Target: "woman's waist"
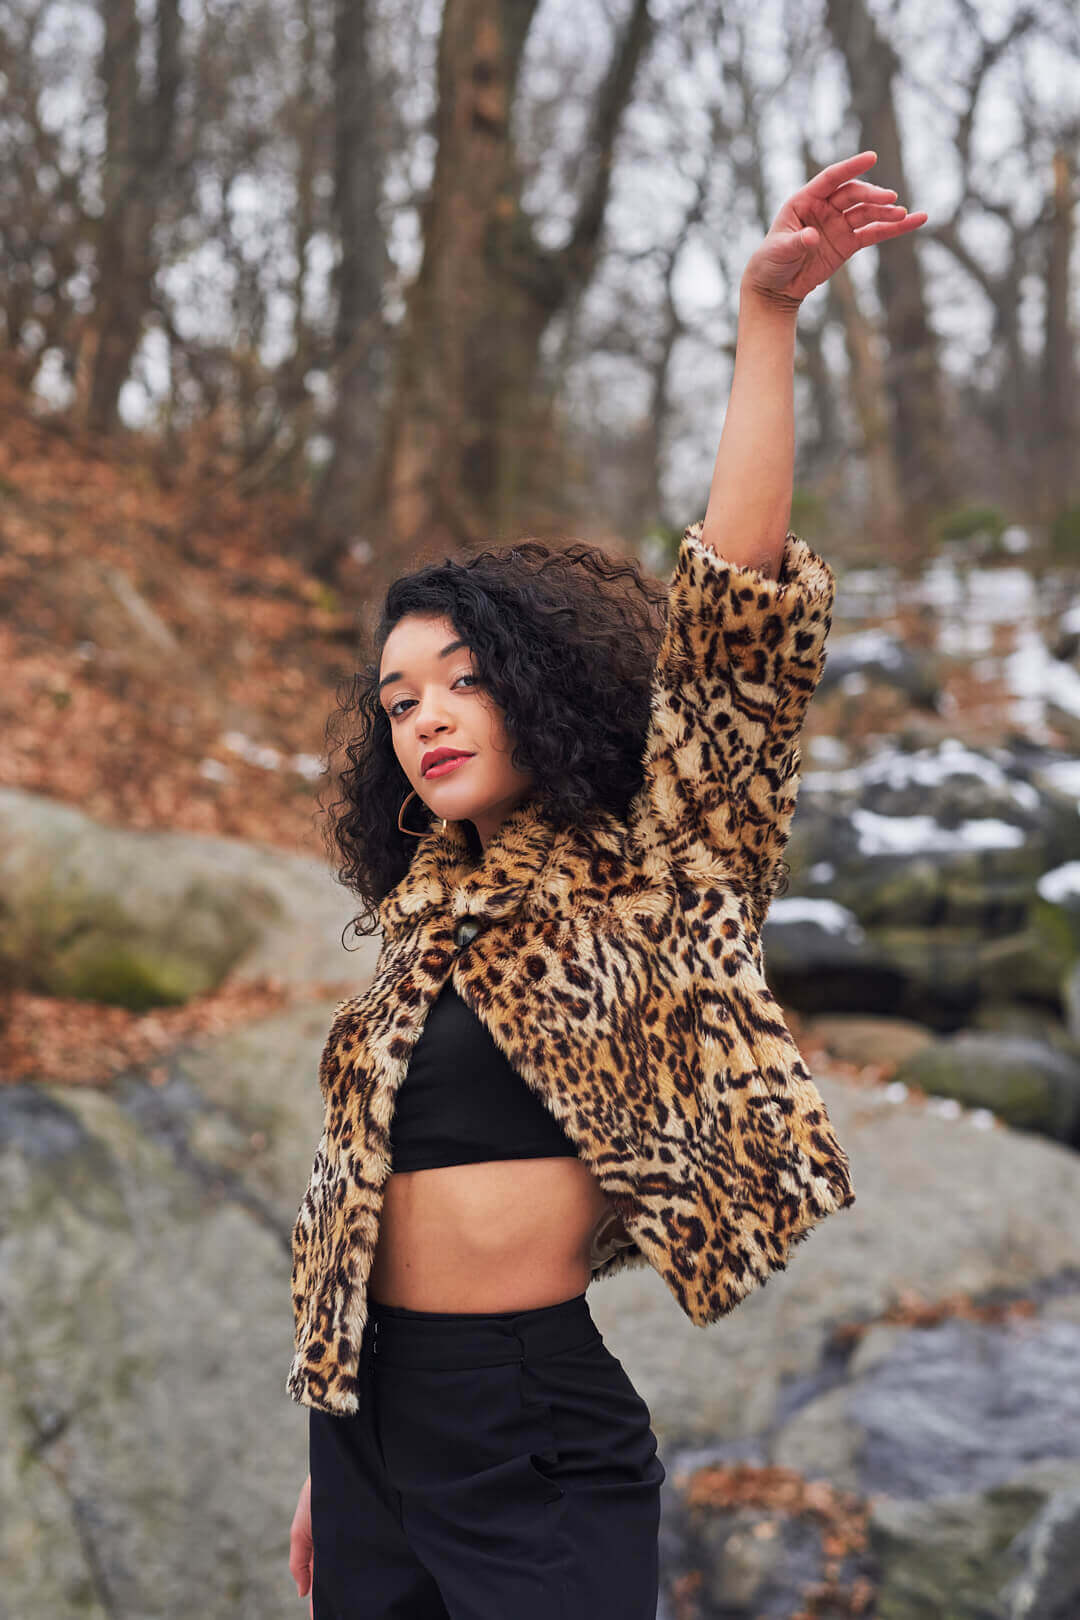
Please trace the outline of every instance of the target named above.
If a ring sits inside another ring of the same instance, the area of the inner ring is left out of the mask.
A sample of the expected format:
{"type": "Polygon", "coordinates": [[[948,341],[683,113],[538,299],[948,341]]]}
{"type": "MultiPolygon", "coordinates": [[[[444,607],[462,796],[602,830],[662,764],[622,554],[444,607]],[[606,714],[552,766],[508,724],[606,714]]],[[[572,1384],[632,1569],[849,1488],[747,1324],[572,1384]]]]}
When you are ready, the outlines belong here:
{"type": "Polygon", "coordinates": [[[547,1356],[603,1341],[589,1307],[584,1290],[575,1294],[563,1295],[538,1307],[503,1310],[429,1310],[396,1307],[369,1296],[364,1349],[382,1364],[444,1370],[453,1367],[468,1368],[522,1361],[523,1356],[547,1356]]]}
{"type": "Polygon", "coordinates": [[[379,1223],[379,1251],[401,1254],[414,1270],[430,1253],[443,1269],[456,1258],[465,1264],[499,1266],[503,1261],[520,1260],[523,1248],[529,1252],[531,1266],[547,1262],[571,1264],[587,1252],[591,1237],[611,1212],[609,1200],[589,1168],[581,1161],[564,1157],[484,1161],[390,1174],[385,1187],[379,1223]]]}
{"type": "Polygon", "coordinates": [[[504,1238],[515,1249],[522,1238],[549,1233],[572,1243],[586,1238],[611,1209],[610,1201],[589,1167],[582,1161],[562,1156],[496,1159],[393,1172],[385,1183],[379,1230],[434,1227],[441,1240],[488,1249],[504,1238]]]}

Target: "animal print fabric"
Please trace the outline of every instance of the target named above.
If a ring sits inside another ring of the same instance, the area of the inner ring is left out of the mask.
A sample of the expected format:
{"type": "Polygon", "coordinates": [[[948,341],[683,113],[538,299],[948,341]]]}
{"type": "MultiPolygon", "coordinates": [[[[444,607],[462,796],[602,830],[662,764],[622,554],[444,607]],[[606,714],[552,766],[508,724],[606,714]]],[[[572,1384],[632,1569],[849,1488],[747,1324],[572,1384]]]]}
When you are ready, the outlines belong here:
{"type": "Polygon", "coordinates": [[[408,873],[381,905],[382,944],[372,984],[336,1008],[318,1068],[325,1123],[291,1237],[295,1351],[285,1387],[296,1402],[347,1416],[362,1400],[358,1353],[367,1317],[366,1285],[378,1238],[395,1096],[433,1002],[448,979],[575,1143],[633,1241],[599,1260],[592,1282],[647,1264],[657,1270],[687,1318],[702,1328],[718,1320],[779,1269],[816,1224],[855,1200],[848,1160],[765,977],[760,934],[797,799],[800,730],[823,665],[835,583],[831,568],[794,534],[787,535],[779,578],[730,564],[703,543],[698,523],[685,530],[671,584],[666,631],[656,665],[643,785],[625,821],[600,811],[575,828],[555,827],[533,797],[518,805],[475,863],[460,823],[439,823],[417,843],[408,873]],[[455,944],[455,924],[466,915],[481,925],[471,942],[455,944]]]}

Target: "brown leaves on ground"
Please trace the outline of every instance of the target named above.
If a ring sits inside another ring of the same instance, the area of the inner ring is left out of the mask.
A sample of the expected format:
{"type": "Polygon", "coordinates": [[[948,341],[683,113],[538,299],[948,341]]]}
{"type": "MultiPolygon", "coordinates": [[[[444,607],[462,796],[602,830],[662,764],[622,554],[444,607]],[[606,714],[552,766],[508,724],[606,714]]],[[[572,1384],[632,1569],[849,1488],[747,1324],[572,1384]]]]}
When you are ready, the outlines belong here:
{"type": "Polygon", "coordinates": [[[310,983],[297,988],[268,977],[219,987],[217,991],[180,1006],[156,1008],[140,1015],[115,1006],[15,992],[8,998],[7,1026],[0,1026],[0,1079],[9,1084],[21,1081],[78,1085],[105,1085],[124,1070],[152,1065],[147,1076],[153,1085],[165,1080],[164,1060],[176,1048],[250,1024],[300,1002],[340,999],[355,991],[355,985],[310,983]]]}
{"type": "Polygon", "coordinates": [[[1038,1314],[1038,1304],[1031,1299],[1020,1297],[986,1303],[978,1303],[965,1293],[958,1290],[930,1301],[911,1289],[901,1289],[893,1304],[872,1318],[836,1324],[830,1334],[831,1347],[846,1351],[852,1348],[872,1326],[883,1323],[912,1327],[930,1327],[950,1318],[958,1317],[974,1321],[999,1323],[1009,1319],[1030,1317],[1038,1314]]]}
{"type": "Polygon", "coordinates": [[[37,420],[27,400],[0,374],[5,431],[0,447],[0,715],[0,782],[73,804],[105,822],[136,828],[164,828],[238,837],[324,857],[316,788],[337,682],[355,668],[357,636],[349,607],[282,552],[307,518],[304,499],[291,491],[242,496],[192,476],[169,488],[154,475],[149,447],[140,454],[123,441],[106,458],[75,429],[37,420]]]}
{"type": "MultiPolygon", "coordinates": [[[[790,1467],[737,1462],[707,1465],[688,1474],[674,1476],[689,1510],[699,1512],[731,1512],[752,1507],[777,1516],[754,1524],[750,1533],[763,1539],[783,1535],[783,1517],[810,1516],[819,1525],[824,1565],[823,1580],[800,1593],[801,1607],[790,1620],[845,1620],[870,1614],[875,1598],[874,1585],[862,1574],[846,1584],[839,1580],[844,1560],[867,1549],[867,1505],[854,1493],[838,1490],[824,1480],[808,1480],[790,1467]]],[[[695,1595],[701,1584],[700,1572],[690,1571],[672,1597],[679,1620],[691,1620],[696,1613],[695,1595]]]]}

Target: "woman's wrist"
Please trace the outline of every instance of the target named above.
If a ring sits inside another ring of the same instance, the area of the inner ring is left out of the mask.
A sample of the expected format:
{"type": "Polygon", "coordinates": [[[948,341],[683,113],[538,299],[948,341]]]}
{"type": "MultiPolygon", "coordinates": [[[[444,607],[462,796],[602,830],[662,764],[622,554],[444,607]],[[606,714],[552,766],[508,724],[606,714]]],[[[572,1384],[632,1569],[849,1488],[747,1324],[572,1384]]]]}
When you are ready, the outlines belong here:
{"type": "Polygon", "coordinates": [[[793,300],[781,293],[771,291],[756,281],[750,272],[745,271],[740,284],[740,320],[745,312],[753,318],[758,315],[767,319],[775,319],[779,324],[788,326],[794,330],[802,301],[793,300]]]}

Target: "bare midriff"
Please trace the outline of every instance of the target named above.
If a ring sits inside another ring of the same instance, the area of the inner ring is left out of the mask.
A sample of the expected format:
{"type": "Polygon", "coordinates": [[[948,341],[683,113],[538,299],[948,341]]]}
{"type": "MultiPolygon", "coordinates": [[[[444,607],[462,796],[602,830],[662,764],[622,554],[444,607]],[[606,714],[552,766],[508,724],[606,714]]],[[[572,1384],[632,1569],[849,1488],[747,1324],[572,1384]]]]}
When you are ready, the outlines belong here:
{"type": "Polygon", "coordinates": [[[477,1162],[390,1174],[384,1192],[378,1242],[367,1287],[372,1300],[406,1309],[454,1312],[499,1312],[540,1308],[584,1293],[590,1279],[590,1240],[611,1213],[610,1202],[586,1164],[569,1156],[477,1162]]]}

